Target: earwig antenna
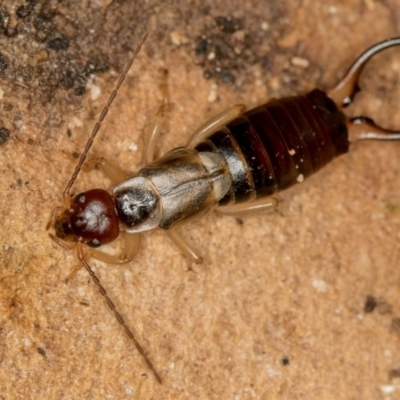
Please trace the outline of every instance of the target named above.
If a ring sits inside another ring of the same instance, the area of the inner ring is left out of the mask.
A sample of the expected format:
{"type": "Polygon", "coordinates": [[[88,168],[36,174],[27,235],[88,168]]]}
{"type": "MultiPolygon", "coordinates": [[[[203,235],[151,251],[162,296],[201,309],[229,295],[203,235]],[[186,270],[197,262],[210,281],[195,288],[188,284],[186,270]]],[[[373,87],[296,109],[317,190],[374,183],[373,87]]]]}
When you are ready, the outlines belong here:
{"type": "MultiPolygon", "coordinates": [[[[84,151],[81,156],[73,174],[66,187],[63,193],[64,199],[68,199],[70,190],[82,168],[84,162],[98,132],[111,106],[135,59],[148,36],[147,32],[142,38],[140,42],[134,51],[133,55],[126,65],[122,74],[121,75],[115,88],[111,94],[106,105],[103,109],[98,119],[86,144],[84,151]]],[[[142,347],[133,334],[118,311],[94,272],[89,265],[86,260],[80,243],[78,243],[77,252],[79,260],[86,269],[104,298],[108,306],[114,314],[115,318],[124,329],[126,333],[131,340],[158,382],[161,384],[162,380],[155,368],[142,347]]],[[[54,213],[59,209],[57,207],[53,212],[51,219],[52,221],[54,213]]]]}
{"type": "Polygon", "coordinates": [[[89,138],[86,144],[84,151],[81,156],[73,174],[66,187],[63,193],[64,199],[68,198],[70,190],[76,179],[80,171],[89,151],[100,128],[102,123],[106,116],[112,103],[113,103],[118,91],[126,77],[133,63],[141,48],[148,36],[148,33],[145,33],[140,42],[134,51],[133,55],[126,65],[123,72],[120,77],[118,82],[115,88],[111,94],[106,105],[103,109],[98,120],[95,125],[89,138]]]}
{"type": "Polygon", "coordinates": [[[94,272],[85,259],[81,246],[79,246],[77,251],[79,259],[90,275],[98,288],[101,294],[104,298],[108,306],[114,314],[115,318],[124,329],[127,335],[131,340],[149,368],[152,372],[158,383],[162,384],[162,380],[155,368],[142,347],[135,337],[134,335],[127,325],[123,318],[117,310],[114,304],[111,300],[106,291],[102,285],[94,272]]]}

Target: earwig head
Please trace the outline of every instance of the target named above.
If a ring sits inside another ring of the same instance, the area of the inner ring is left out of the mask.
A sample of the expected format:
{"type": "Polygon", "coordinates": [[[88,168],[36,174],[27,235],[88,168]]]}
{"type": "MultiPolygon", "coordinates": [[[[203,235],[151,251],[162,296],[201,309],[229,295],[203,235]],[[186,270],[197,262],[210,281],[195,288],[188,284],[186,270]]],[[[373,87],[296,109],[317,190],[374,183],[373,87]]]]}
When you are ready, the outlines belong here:
{"type": "Polygon", "coordinates": [[[153,185],[148,179],[141,177],[136,177],[123,182],[115,187],[113,191],[115,199],[114,200],[119,219],[126,227],[128,232],[132,233],[145,231],[157,227],[161,219],[162,213],[160,198],[159,194],[153,185]]]}
{"type": "Polygon", "coordinates": [[[74,242],[78,241],[86,244],[92,247],[98,247],[104,244],[111,242],[117,238],[119,234],[119,224],[112,198],[107,191],[100,189],[94,189],[77,195],[73,200],[70,208],[66,210],[55,219],[54,227],[56,236],[63,241],[74,242]]]}

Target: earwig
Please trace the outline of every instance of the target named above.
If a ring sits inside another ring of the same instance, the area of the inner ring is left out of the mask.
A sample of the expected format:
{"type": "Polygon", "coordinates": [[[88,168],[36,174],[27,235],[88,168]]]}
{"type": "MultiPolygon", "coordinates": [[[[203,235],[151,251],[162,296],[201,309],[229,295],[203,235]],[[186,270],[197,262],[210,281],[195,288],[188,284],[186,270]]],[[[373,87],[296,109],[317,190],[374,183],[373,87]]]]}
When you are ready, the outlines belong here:
{"type": "MultiPolygon", "coordinates": [[[[134,344],[158,382],[162,382],[161,377],[121,316],[88,263],[91,258],[113,264],[127,263],[133,259],[140,245],[140,233],[156,228],[163,229],[186,257],[198,262],[202,261],[199,253],[178,232],[176,228],[215,210],[225,214],[236,215],[271,210],[278,207],[273,195],[303,181],[335,158],[349,151],[350,141],[371,139],[378,140],[400,140],[400,132],[382,128],[367,117],[347,118],[342,110],[352,102],[359,89],[358,82],[360,74],[371,57],[391,47],[400,46],[400,37],[387,40],[374,45],[358,57],[339,84],[327,92],[315,89],[304,95],[272,100],[247,112],[244,105],[235,105],[207,122],[196,131],[185,148],[176,148],[157,160],[154,156],[154,145],[160,133],[168,101],[160,107],[155,123],[146,135],[145,166],[133,177],[127,175],[115,164],[103,158],[85,160],[104,119],[118,91],[147,36],[145,34],[124,70],[97,122],[75,169],[63,193],[65,206],[54,209],[47,227],[54,227],[55,234],[50,237],[67,249],[76,249],[78,258],[90,275],[118,321],[134,344]],[[110,191],[97,188],[78,194],[71,200],[71,189],[83,167],[90,170],[97,165],[111,180],[114,185],[110,191]],[[112,242],[119,237],[123,239],[123,250],[119,256],[113,256],[96,249],[102,245],[112,242]]],[[[67,279],[74,275],[76,268],[67,279]]]]}

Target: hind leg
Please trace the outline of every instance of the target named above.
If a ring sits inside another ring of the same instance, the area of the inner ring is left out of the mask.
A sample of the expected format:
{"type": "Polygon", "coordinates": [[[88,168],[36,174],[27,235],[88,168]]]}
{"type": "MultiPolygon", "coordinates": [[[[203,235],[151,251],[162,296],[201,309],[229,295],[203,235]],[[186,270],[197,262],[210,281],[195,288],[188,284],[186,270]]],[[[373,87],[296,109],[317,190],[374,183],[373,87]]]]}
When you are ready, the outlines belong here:
{"type": "Polygon", "coordinates": [[[243,114],[246,108],[243,104],[238,104],[229,108],[218,114],[199,127],[194,133],[187,146],[187,147],[191,148],[201,141],[206,138],[213,132],[225,125],[234,119],[243,114]]]}
{"type": "Polygon", "coordinates": [[[238,216],[250,215],[261,212],[269,212],[274,210],[278,207],[279,201],[275,198],[272,197],[248,203],[242,203],[230,206],[225,206],[217,208],[217,212],[218,212],[224,215],[234,216],[238,216]]]}

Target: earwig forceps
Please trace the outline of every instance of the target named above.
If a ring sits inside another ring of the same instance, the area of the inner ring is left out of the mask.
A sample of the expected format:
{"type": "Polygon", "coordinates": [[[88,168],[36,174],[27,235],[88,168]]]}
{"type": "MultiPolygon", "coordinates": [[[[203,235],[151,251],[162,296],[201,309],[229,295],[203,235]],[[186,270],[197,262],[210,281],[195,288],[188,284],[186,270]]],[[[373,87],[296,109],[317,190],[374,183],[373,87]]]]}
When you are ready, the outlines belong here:
{"type": "MultiPolygon", "coordinates": [[[[361,90],[358,84],[359,78],[361,73],[368,62],[373,56],[387,49],[400,45],[400,38],[397,37],[386,40],[376,44],[369,48],[357,58],[344,77],[335,88],[327,92],[328,96],[332,98],[337,106],[343,108],[349,106],[353,101],[356,94],[361,90]]],[[[347,124],[351,135],[354,135],[355,140],[367,139],[382,140],[400,140],[400,132],[381,127],[374,122],[371,118],[363,116],[355,117],[349,119],[347,124]]]]}

